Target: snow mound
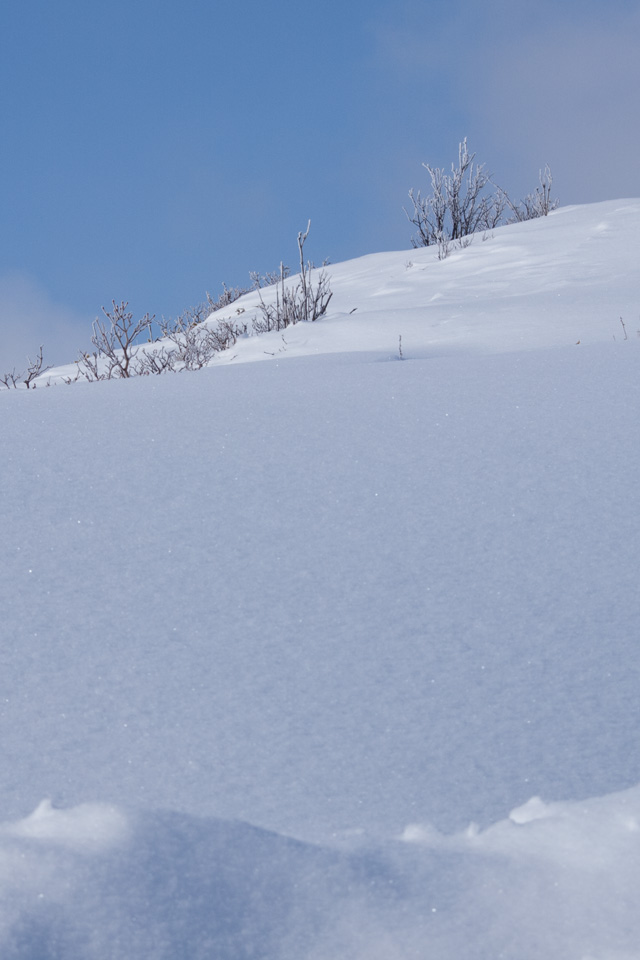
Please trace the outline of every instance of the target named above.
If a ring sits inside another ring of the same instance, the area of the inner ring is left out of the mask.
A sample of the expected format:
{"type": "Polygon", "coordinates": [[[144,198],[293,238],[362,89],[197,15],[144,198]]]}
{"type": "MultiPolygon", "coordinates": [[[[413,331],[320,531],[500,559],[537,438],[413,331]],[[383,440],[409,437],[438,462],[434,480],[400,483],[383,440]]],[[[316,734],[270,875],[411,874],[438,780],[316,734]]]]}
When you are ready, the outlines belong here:
{"type": "Polygon", "coordinates": [[[524,960],[629,960],[640,956],[640,831],[640,792],[640,788],[582,803],[542,804],[539,800],[484,831],[445,836],[416,826],[405,831],[402,842],[375,846],[363,840],[351,849],[320,848],[240,823],[165,813],[137,814],[97,807],[55,811],[49,806],[21,822],[0,827],[0,950],[3,960],[131,960],[172,960],[176,957],[224,960],[394,960],[404,958],[451,960],[512,956],[524,960]],[[86,841],[104,826],[111,840],[98,846],[86,841]],[[44,819],[47,829],[32,829],[44,819]]]}
{"type": "Polygon", "coordinates": [[[18,822],[0,827],[0,836],[5,836],[41,840],[90,852],[109,848],[125,839],[127,834],[126,818],[114,807],[102,804],[83,804],[69,810],[54,810],[50,800],[44,799],[30,816],[18,822]]]}

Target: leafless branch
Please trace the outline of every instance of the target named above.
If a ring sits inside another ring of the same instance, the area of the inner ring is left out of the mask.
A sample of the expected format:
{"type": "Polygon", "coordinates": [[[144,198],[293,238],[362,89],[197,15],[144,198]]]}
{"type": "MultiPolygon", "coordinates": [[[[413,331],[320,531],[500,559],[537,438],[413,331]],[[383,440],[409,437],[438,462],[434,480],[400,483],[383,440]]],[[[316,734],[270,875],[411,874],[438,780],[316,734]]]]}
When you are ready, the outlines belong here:
{"type": "Polygon", "coordinates": [[[51,369],[51,365],[44,366],[43,355],[43,346],[40,345],[39,351],[35,359],[27,358],[27,371],[19,373],[14,368],[11,373],[6,373],[0,377],[0,384],[7,389],[16,389],[23,384],[27,389],[36,388],[36,380],[48,370],[51,369]]]}

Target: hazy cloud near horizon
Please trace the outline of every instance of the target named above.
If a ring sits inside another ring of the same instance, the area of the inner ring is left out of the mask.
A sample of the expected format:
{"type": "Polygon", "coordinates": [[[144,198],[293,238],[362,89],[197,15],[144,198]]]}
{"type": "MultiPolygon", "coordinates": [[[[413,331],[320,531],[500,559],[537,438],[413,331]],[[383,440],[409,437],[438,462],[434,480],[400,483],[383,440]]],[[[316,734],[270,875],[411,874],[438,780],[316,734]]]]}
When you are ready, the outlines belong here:
{"type": "Polygon", "coordinates": [[[0,375],[15,369],[20,372],[27,367],[27,358],[35,358],[42,343],[44,350],[44,358],[46,364],[59,364],[73,361],[77,356],[79,348],[87,346],[91,332],[91,317],[85,320],[65,305],[54,302],[38,281],[25,272],[13,272],[0,276],[0,375]],[[82,335],[82,328],[86,327],[86,336],[82,335]]]}

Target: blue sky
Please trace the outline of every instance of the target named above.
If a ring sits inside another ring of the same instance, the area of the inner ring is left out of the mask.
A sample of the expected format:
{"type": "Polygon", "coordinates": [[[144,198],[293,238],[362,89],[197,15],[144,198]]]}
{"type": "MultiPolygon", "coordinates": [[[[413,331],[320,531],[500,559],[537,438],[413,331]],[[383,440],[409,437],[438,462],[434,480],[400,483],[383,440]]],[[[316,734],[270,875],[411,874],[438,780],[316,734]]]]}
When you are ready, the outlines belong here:
{"type": "Polygon", "coordinates": [[[265,271],[296,260],[296,233],[312,220],[308,251],[312,259],[337,261],[376,251],[409,247],[411,231],[402,211],[410,186],[425,186],[421,161],[448,166],[463,135],[505,189],[517,198],[535,187],[539,168],[549,162],[562,204],[640,195],[637,181],[640,8],[636,0],[569,0],[561,5],[549,0],[366,0],[256,3],[245,0],[106,0],[98,5],[84,0],[8,0],[0,10],[1,225],[0,255],[0,371],[18,365],[43,342],[51,361],[71,360],[88,341],[91,321],[112,299],[127,299],[135,312],[173,315],[226,284],[246,284],[250,270],[265,271]]]}

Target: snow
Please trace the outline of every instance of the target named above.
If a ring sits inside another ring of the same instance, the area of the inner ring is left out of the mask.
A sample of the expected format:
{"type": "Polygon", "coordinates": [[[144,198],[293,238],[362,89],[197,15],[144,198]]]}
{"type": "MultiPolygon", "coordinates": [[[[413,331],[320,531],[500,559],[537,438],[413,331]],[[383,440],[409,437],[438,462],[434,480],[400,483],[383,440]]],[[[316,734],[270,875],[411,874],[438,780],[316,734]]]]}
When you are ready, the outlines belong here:
{"type": "Polygon", "coordinates": [[[497,957],[548,958],[637,958],[640,924],[638,908],[640,789],[592,801],[550,804],[518,823],[508,818],[483,831],[444,836],[421,828],[408,828],[402,838],[375,846],[361,844],[348,850],[307,845],[242,823],[147,811],[132,814],[98,805],[35,814],[0,833],[0,944],[4,958],[153,958],[266,957],[282,960],[347,958],[497,957]]]}
{"type": "MultiPolygon", "coordinates": [[[[0,956],[12,959],[263,957],[267,960],[393,960],[400,957],[626,960],[640,957],[638,825],[640,821],[638,519],[638,249],[640,200],[561,209],[546,219],[500,229],[440,262],[429,249],[376,255],[328,267],[334,296],[325,320],[243,340],[200,373],[2,393],[2,668],[0,672],[0,956]]],[[[222,311],[255,310],[254,294],[222,311]]]]}

